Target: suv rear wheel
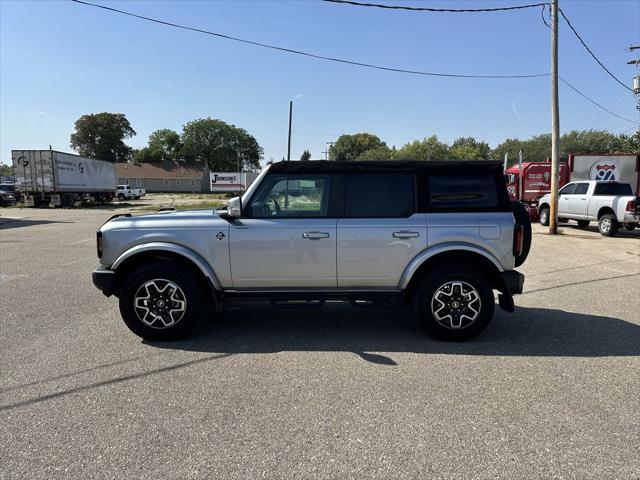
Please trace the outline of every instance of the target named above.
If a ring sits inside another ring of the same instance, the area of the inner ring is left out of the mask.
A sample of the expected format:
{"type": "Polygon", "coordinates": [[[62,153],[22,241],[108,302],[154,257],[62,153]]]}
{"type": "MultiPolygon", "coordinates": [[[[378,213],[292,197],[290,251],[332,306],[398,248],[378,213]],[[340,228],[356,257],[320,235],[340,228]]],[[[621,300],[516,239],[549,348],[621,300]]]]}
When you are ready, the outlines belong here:
{"type": "Polygon", "coordinates": [[[467,340],[473,338],[487,327],[493,317],[495,306],[495,302],[492,290],[488,285],[488,280],[480,270],[462,265],[437,267],[423,279],[416,292],[413,299],[415,310],[429,333],[436,337],[451,340],[467,340]]]}
{"type": "Polygon", "coordinates": [[[196,324],[199,317],[199,306],[204,298],[192,273],[180,265],[173,262],[154,262],[143,266],[128,275],[121,288],[119,301],[120,311],[126,325],[137,335],[148,340],[173,340],[181,337],[196,324]]]}

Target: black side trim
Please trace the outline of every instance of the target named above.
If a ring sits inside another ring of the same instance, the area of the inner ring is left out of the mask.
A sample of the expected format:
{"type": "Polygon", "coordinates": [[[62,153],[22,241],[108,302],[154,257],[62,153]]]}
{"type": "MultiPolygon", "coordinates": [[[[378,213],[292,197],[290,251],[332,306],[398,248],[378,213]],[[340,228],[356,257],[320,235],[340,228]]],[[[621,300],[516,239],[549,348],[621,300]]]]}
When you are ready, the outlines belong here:
{"type": "Polygon", "coordinates": [[[521,294],[523,291],[524,280],[525,278],[523,274],[515,270],[510,271],[506,271],[501,273],[502,280],[504,284],[504,289],[503,293],[511,295],[516,294],[521,294]]]}
{"type": "Polygon", "coordinates": [[[98,268],[92,272],[92,279],[93,283],[98,289],[102,291],[104,295],[108,297],[113,294],[113,287],[115,279],[115,273],[114,271],[98,268]]]}

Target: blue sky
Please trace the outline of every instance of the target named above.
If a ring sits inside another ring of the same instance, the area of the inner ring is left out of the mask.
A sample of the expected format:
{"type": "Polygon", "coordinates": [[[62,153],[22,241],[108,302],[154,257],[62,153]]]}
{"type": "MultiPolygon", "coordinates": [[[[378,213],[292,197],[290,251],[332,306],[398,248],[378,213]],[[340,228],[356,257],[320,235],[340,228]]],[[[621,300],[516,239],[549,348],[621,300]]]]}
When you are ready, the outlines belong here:
{"type": "MultiPolygon", "coordinates": [[[[524,137],[550,131],[550,79],[496,80],[447,79],[398,74],[316,60],[162,26],[66,1],[0,1],[0,161],[10,163],[10,149],[53,147],[67,152],[74,122],[81,114],[104,111],[125,113],[138,135],[128,142],[133,147],[144,146],[151,131],[162,128],[180,129],[189,120],[210,116],[243,127],[256,137],[265,150],[265,159],[280,160],[286,153],[288,102],[294,100],[292,159],[309,148],[314,158],[323,158],[322,151],[342,133],[373,132],[393,146],[435,134],[449,142],[460,136],[475,136],[495,146],[508,137],[524,137]]],[[[403,68],[469,74],[527,74],[549,72],[549,31],[542,22],[539,9],[486,14],[417,13],[353,7],[314,1],[136,1],[96,2],[144,15],[266,43],[353,60],[403,68]]],[[[560,5],[589,45],[614,74],[630,85],[636,68],[625,63],[633,57],[626,47],[640,41],[640,1],[598,1],[560,0],[560,5]]],[[[598,67],[561,20],[560,27],[560,73],[576,87],[619,115],[639,121],[632,94],[620,86],[598,67]]],[[[600,128],[629,133],[638,125],[612,117],[561,85],[561,130],[600,128]]],[[[403,2],[399,0],[386,3],[456,8],[525,4],[521,1],[453,1],[403,2]]]]}

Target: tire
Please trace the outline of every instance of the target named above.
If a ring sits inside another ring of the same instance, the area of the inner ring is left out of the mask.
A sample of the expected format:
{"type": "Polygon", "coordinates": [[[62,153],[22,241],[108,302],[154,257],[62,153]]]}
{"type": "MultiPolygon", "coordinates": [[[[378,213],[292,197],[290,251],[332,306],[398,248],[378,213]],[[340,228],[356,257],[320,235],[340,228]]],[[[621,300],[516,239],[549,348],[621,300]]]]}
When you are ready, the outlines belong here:
{"type": "Polygon", "coordinates": [[[525,261],[530,251],[532,239],[532,234],[531,223],[527,209],[521,202],[515,201],[511,201],[511,207],[516,223],[522,226],[524,235],[522,253],[515,258],[515,267],[522,265],[525,261]]]}
{"type": "Polygon", "coordinates": [[[625,230],[629,231],[633,231],[634,229],[638,227],[638,224],[636,223],[625,223],[624,226],[625,230]]]}
{"type": "Polygon", "coordinates": [[[192,272],[175,262],[164,261],[149,263],[131,272],[125,280],[120,290],[119,301],[120,312],[125,323],[132,332],[146,340],[174,340],[182,337],[197,324],[200,316],[200,307],[205,298],[192,272]],[[157,298],[155,308],[147,308],[148,302],[144,297],[157,298]]]}
{"type": "Polygon", "coordinates": [[[616,217],[612,214],[606,214],[601,216],[598,222],[598,229],[601,235],[613,237],[617,234],[619,227],[616,217]]]}
{"type": "Polygon", "coordinates": [[[413,297],[414,308],[425,328],[432,336],[447,340],[468,340],[476,336],[488,326],[494,314],[495,302],[492,289],[488,286],[489,282],[485,275],[478,269],[462,265],[449,265],[435,268],[422,280],[413,297]],[[467,308],[468,315],[457,313],[446,315],[447,311],[441,311],[450,307],[442,303],[451,297],[462,290],[460,297],[453,296],[453,304],[451,308],[455,308],[455,302],[459,302],[463,310],[467,308]],[[469,320],[470,315],[474,315],[473,319],[469,320]]]}
{"type": "Polygon", "coordinates": [[[117,195],[117,197],[120,202],[124,201],[125,197],[124,194],[121,193],[117,195]]]}
{"type": "Polygon", "coordinates": [[[548,226],[549,224],[549,219],[550,211],[548,207],[542,207],[540,210],[540,224],[543,226],[548,226]]]}
{"type": "Polygon", "coordinates": [[[577,224],[579,228],[586,228],[589,226],[590,222],[591,221],[585,220],[577,220],[577,224]]]}

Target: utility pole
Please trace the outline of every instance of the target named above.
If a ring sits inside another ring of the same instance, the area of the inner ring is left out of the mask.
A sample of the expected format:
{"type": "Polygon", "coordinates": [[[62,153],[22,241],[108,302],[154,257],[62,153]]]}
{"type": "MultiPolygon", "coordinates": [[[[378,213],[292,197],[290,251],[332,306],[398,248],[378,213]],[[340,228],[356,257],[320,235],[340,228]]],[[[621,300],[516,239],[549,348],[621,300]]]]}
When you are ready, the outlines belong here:
{"type": "Polygon", "coordinates": [[[291,157],[291,137],[292,117],[292,101],[290,101],[289,108],[289,116],[288,137],[288,146],[287,161],[290,161],[291,157]]]}
{"type": "Polygon", "coordinates": [[[330,150],[331,146],[333,146],[335,142],[326,142],[327,148],[326,146],[325,156],[325,160],[328,160],[328,154],[330,150]]]}
{"type": "Polygon", "coordinates": [[[550,203],[549,233],[553,235],[557,234],[558,195],[559,181],[559,110],[558,87],[558,0],[551,0],[551,100],[552,122],[551,182],[550,203]]]}
{"type": "MultiPolygon", "coordinates": [[[[638,103],[635,109],[640,110],[640,71],[634,76],[632,85],[633,92],[637,99],[638,103]]],[[[632,60],[626,63],[632,65],[634,64],[640,69],[640,58],[636,58],[638,59],[632,60]]],[[[631,45],[628,49],[632,52],[636,50],[640,49],[640,45],[631,45]]]]}

